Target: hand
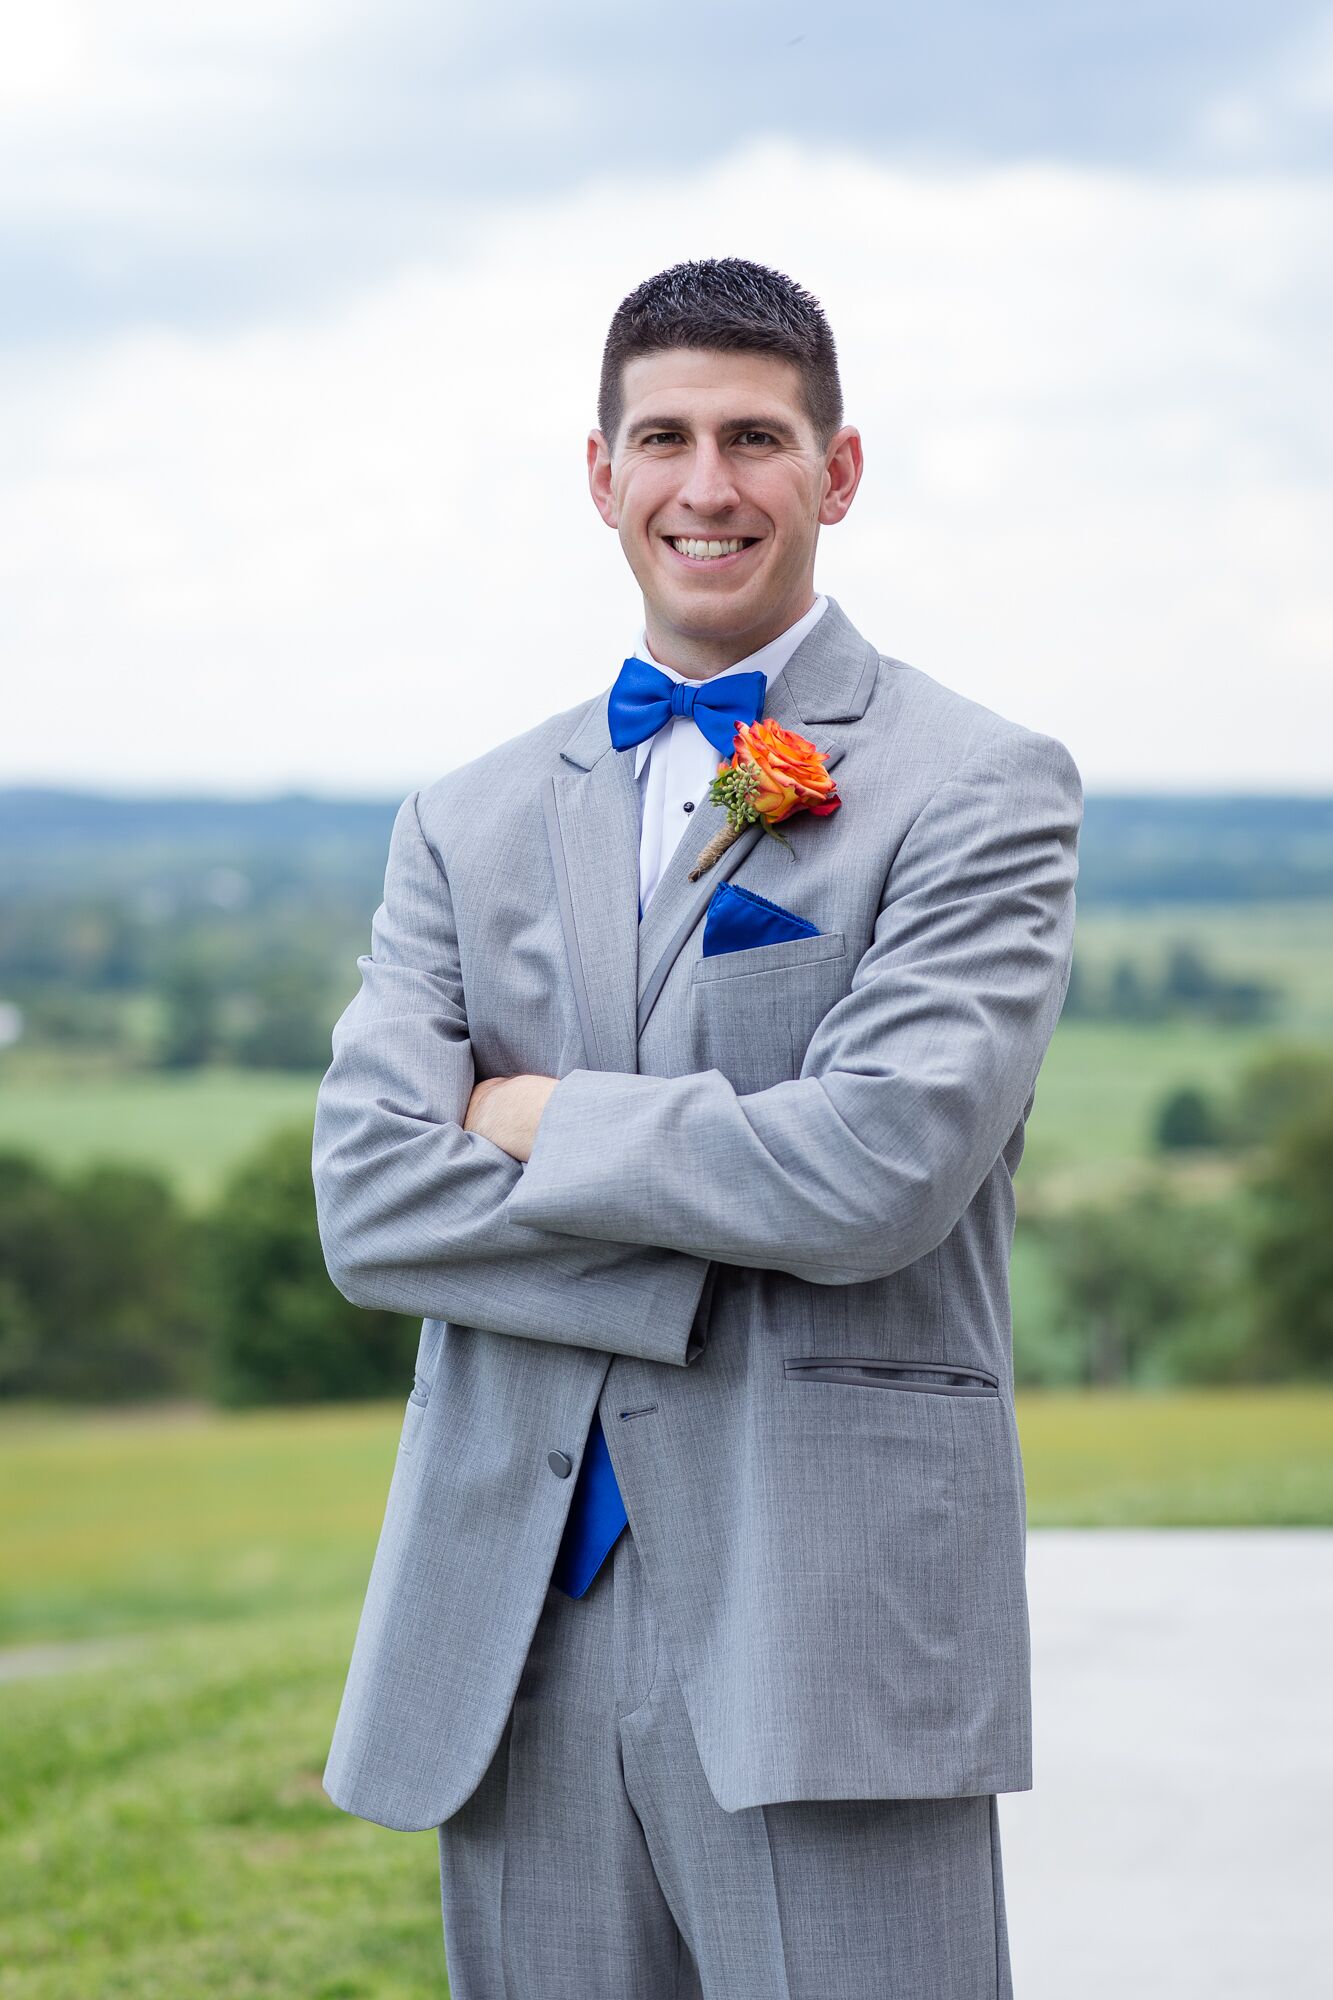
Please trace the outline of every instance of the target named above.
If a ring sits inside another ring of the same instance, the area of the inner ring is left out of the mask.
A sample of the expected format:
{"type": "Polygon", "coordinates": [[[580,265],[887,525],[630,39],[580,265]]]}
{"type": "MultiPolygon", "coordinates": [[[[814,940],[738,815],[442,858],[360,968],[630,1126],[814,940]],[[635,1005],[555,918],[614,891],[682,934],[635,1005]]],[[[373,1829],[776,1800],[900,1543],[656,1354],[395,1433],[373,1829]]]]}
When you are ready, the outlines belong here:
{"type": "Polygon", "coordinates": [[[463,1125],[465,1131],[479,1133],[520,1161],[526,1162],[530,1156],[543,1110],[558,1080],[550,1077],[524,1074],[512,1077],[488,1078],[477,1084],[472,1090],[463,1125]]]}

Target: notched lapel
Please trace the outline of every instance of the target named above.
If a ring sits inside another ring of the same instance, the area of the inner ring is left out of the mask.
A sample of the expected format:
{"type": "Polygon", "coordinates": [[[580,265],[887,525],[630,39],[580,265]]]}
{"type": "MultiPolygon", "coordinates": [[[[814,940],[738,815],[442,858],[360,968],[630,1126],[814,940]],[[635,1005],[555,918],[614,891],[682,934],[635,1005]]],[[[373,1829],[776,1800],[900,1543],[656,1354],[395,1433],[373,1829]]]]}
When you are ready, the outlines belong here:
{"type": "MultiPolygon", "coordinates": [[[[639,803],[632,758],[596,754],[588,768],[581,767],[572,745],[598,738],[597,710],[593,709],[566,749],[573,759],[546,778],[544,803],[569,967],[575,988],[588,1068],[623,1073],[637,1073],[636,990],[638,946],[639,803]]],[[[605,748],[610,749],[603,699],[599,732],[605,748]]]]}
{"type": "MultiPolygon", "coordinates": [[[[677,956],[698,924],[718,883],[733,876],[764,832],[757,824],[747,829],[696,883],[687,878],[705,844],[726,822],[726,809],[702,800],[651,895],[641,926],[638,919],[639,798],[631,754],[612,747],[606,711],[608,689],[588,709],[561,751],[563,766],[546,781],[547,820],[570,964],[590,1067],[637,1072],[639,1039],[677,956]]],[[[763,715],[815,741],[831,771],[840,761],[871,696],[879,657],[831,597],[824,615],[768,688],[763,715]]]]}

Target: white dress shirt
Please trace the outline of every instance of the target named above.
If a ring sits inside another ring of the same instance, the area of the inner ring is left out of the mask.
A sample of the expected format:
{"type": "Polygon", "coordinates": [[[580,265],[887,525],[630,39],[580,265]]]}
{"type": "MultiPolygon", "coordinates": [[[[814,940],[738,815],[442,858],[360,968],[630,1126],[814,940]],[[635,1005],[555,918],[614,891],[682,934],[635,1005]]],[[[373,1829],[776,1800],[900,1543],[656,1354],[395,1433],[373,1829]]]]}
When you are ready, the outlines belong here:
{"type": "MultiPolygon", "coordinates": [[[[645,913],[650,897],[692,819],[694,807],[704,800],[721,760],[717,750],[690,716],[673,715],[657,732],[634,746],[635,770],[641,801],[640,898],[645,913]]],[[[821,594],[806,614],[766,646],[720,671],[728,674],[760,670],[770,688],[793,653],[823,615],[829,601],[821,594]]],[[[633,652],[675,682],[695,680],[654,658],[642,629],[633,652]]]]}

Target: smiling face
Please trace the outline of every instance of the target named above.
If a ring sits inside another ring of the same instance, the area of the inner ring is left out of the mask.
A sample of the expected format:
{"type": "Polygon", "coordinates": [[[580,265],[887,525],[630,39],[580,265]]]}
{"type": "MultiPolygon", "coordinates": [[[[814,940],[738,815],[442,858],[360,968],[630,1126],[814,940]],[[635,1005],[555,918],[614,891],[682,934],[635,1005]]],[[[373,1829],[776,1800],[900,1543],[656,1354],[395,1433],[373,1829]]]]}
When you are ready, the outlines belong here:
{"type": "Polygon", "coordinates": [[[770,354],[674,348],[632,358],[623,366],[623,416],[613,450],[598,430],[588,440],[589,489],[602,517],[617,533],[643,595],[647,641],[656,658],[693,677],[707,677],[748,656],[797,621],[814,603],[813,574],[819,527],[841,520],[850,504],[863,469],[859,433],[845,425],[822,450],[805,408],[796,364],[770,354]]]}

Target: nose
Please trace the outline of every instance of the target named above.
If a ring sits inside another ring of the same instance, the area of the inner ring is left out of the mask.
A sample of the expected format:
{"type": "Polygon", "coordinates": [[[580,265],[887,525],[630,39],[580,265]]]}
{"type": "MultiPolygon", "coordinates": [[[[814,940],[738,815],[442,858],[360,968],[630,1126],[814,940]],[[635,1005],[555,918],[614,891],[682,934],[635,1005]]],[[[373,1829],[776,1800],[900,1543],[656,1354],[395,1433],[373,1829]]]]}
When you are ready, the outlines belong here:
{"type": "Polygon", "coordinates": [[[705,437],[698,441],[690,458],[684,481],[678,496],[682,505],[701,517],[713,519],[735,509],[741,501],[730,466],[714,440],[705,437]]]}

